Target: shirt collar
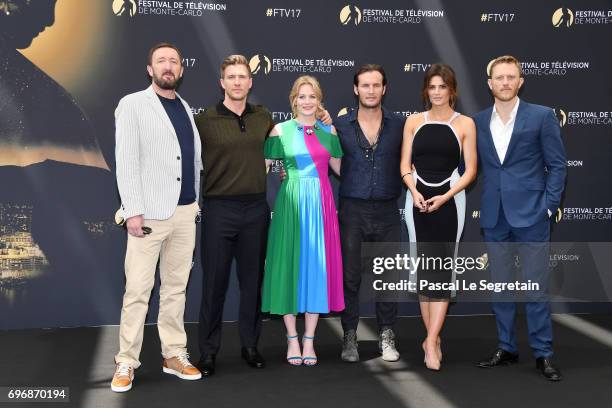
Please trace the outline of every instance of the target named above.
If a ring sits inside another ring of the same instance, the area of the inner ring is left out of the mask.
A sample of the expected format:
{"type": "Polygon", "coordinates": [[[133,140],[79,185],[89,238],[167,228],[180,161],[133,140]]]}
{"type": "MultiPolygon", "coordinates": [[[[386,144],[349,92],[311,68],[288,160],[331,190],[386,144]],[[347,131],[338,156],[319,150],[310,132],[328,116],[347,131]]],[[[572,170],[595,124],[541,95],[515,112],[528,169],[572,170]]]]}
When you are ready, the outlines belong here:
{"type": "MultiPolygon", "coordinates": [[[[510,120],[507,122],[509,123],[513,121],[516,117],[516,116],[520,102],[520,98],[517,98],[517,100],[510,114],[510,120]]],[[[497,112],[496,107],[497,106],[493,105],[492,119],[499,116],[497,112]]]]}
{"type": "Polygon", "coordinates": [[[222,100],[217,104],[216,109],[218,114],[229,116],[237,117],[244,116],[249,113],[253,113],[254,111],[253,106],[249,103],[247,103],[245,109],[242,114],[243,115],[238,115],[234,112],[229,109],[223,104],[223,100],[222,100]]]}
{"type": "MultiPolygon", "coordinates": [[[[348,114],[349,115],[348,120],[351,122],[357,122],[358,108],[351,108],[351,109],[348,114]]],[[[389,110],[383,106],[382,105],[383,119],[386,119],[385,120],[390,118],[395,114],[389,110]]]]}
{"type": "Polygon", "coordinates": [[[171,99],[172,98],[167,98],[163,96],[156,93],[156,94],[161,101],[166,101],[170,103],[175,103],[180,102],[180,99],[177,94],[176,97],[171,99]]]}

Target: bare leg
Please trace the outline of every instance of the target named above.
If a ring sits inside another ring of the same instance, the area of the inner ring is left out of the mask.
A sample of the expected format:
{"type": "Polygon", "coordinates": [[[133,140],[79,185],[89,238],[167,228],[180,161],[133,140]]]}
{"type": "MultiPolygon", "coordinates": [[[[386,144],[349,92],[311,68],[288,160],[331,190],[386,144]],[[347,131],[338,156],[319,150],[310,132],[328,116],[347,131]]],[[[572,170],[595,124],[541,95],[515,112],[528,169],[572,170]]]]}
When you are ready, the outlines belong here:
{"type": "Polygon", "coordinates": [[[296,316],[292,314],[285,314],[283,318],[286,328],[288,348],[287,353],[287,361],[292,365],[301,365],[301,359],[290,359],[290,357],[300,357],[302,356],[299,343],[299,340],[297,336],[296,321],[296,316]]]}
{"type": "Polygon", "coordinates": [[[440,333],[444,324],[449,304],[448,300],[443,300],[432,300],[430,303],[430,315],[428,331],[428,338],[431,338],[433,342],[438,342],[440,333]]]}
{"type": "Polygon", "coordinates": [[[426,364],[429,369],[439,370],[440,366],[439,349],[439,335],[444,323],[449,304],[447,300],[437,300],[431,299],[429,309],[429,324],[427,337],[423,344],[423,346],[426,356],[426,364]]]}
{"type": "Polygon", "coordinates": [[[430,307],[429,308],[430,303],[428,299],[428,298],[421,295],[419,295],[419,304],[423,322],[427,332],[429,331],[430,307]]]}
{"type": "MultiPolygon", "coordinates": [[[[425,296],[419,295],[419,303],[422,317],[427,333],[429,333],[430,329],[430,321],[432,313],[432,299],[425,296]]],[[[438,334],[437,341],[437,355],[440,362],[442,359],[441,340],[438,334]]]]}
{"type": "Polygon", "coordinates": [[[310,357],[310,358],[304,360],[304,365],[314,365],[317,363],[316,356],[314,349],[314,338],[318,321],[319,315],[318,313],[305,313],[305,331],[303,341],[303,358],[310,357]]]}

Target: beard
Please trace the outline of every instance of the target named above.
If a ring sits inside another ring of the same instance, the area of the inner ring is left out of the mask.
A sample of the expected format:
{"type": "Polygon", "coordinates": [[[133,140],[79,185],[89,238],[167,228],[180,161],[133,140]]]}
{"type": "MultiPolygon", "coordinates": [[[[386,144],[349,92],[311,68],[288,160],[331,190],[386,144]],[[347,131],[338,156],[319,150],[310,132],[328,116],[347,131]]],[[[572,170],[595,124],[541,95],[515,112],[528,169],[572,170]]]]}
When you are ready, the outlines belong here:
{"type": "Polygon", "coordinates": [[[506,102],[511,100],[518,95],[518,92],[520,88],[518,88],[514,90],[508,90],[511,92],[507,93],[503,93],[498,91],[497,92],[493,92],[493,96],[497,99],[501,101],[506,102]]]}
{"type": "Polygon", "coordinates": [[[170,80],[167,80],[163,78],[164,75],[168,73],[169,72],[166,72],[160,77],[154,74],[153,76],[153,80],[156,85],[162,89],[167,90],[175,90],[177,87],[180,80],[180,78],[176,78],[173,73],[169,73],[174,77],[170,80]]]}
{"type": "Polygon", "coordinates": [[[383,99],[378,99],[378,100],[374,102],[370,102],[364,99],[360,98],[359,99],[359,104],[365,108],[374,109],[375,109],[381,106],[382,100],[383,99]]]}

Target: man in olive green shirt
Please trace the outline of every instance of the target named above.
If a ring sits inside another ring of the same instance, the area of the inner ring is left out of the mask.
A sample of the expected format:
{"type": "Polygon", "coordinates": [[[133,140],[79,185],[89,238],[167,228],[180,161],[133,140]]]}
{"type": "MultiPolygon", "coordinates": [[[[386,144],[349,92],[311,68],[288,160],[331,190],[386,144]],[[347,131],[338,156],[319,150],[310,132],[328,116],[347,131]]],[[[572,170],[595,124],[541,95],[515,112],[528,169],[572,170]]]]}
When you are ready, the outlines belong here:
{"type": "Polygon", "coordinates": [[[262,369],[266,363],[256,348],[261,329],[260,304],[260,290],[263,274],[270,211],[266,199],[266,174],[263,153],[263,144],[274,124],[270,113],[266,108],[247,103],[248,93],[252,86],[252,76],[246,57],[239,55],[231,55],[222,62],[220,83],[225,92],[224,100],[196,116],[196,124],[202,140],[204,169],[202,245],[203,288],[199,324],[199,344],[201,355],[198,365],[205,377],[215,373],[215,358],[220,346],[224,303],[230,276],[232,259],[236,258],[236,266],[240,289],[239,330],[242,347],[241,354],[250,366],[262,369]]]}
{"type": "MultiPolygon", "coordinates": [[[[220,84],[225,94],[223,101],[196,116],[195,121],[202,140],[204,169],[202,245],[203,284],[199,331],[199,343],[201,354],[198,366],[205,377],[215,373],[215,359],[220,346],[223,308],[230,276],[232,259],[235,258],[240,290],[239,330],[242,347],[242,356],[251,367],[263,368],[266,363],[256,348],[261,328],[261,301],[260,292],[263,276],[270,212],[266,198],[266,173],[263,152],[264,141],[274,126],[271,114],[264,106],[247,104],[247,97],[252,85],[252,75],[247,59],[241,55],[232,55],[224,59],[221,68],[220,84]]],[[[327,125],[331,124],[329,113],[325,110],[320,118],[327,125]]]]}

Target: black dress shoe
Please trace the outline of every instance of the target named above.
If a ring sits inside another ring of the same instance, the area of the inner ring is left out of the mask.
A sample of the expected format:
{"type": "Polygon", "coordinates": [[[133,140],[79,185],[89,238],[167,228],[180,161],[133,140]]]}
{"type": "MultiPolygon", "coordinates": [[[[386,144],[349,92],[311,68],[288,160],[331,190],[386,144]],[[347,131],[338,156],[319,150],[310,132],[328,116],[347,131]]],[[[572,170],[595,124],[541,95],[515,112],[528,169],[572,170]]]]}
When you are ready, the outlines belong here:
{"type": "Polygon", "coordinates": [[[215,366],[216,354],[206,354],[202,355],[197,365],[197,367],[200,371],[203,377],[205,377],[214,375],[215,371],[215,366]]]}
{"type": "Polygon", "coordinates": [[[242,347],[241,351],[242,357],[251,367],[258,368],[265,368],[265,361],[261,355],[258,351],[256,347],[242,347]]]}
{"type": "Polygon", "coordinates": [[[547,379],[551,381],[560,381],[562,378],[561,372],[553,364],[551,358],[547,357],[541,357],[536,359],[536,368],[541,371],[542,375],[547,379]]]}
{"type": "Polygon", "coordinates": [[[476,366],[483,368],[489,368],[501,365],[515,364],[518,360],[518,354],[511,353],[502,349],[498,349],[488,358],[478,362],[476,366]]]}

